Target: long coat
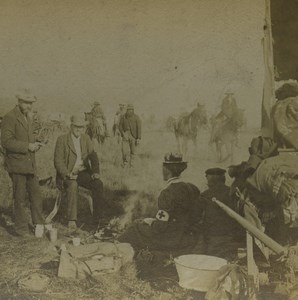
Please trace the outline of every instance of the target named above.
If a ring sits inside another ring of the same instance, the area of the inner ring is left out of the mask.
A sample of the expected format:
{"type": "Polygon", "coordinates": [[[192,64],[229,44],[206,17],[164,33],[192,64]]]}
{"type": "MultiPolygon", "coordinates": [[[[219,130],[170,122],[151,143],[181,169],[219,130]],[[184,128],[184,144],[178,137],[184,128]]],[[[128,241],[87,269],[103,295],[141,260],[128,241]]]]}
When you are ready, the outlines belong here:
{"type": "Polygon", "coordinates": [[[175,182],[173,181],[161,192],[158,198],[158,210],[156,218],[150,226],[143,222],[136,222],[130,226],[124,234],[118,238],[120,242],[130,242],[136,250],[145,249],[164,251],[173,251],[190,249],[196,244],[197,240],[196,234],[200,232],[200,218],[201,214],[199,201],[200,191],[195,185],[183,182],[175,182]]]}
{"type": "MultiPolygon", "coordinates": [[[[56,143],[54,154],[54,165],[56,169],[57,173],[57,182],[59,185],[59,181],[64,180],[72,171],[74,167],[76,162],[77,156],[71,135],[70,131],[69,133],[59,136],[56,143]]],[[[95,173],[99,173],[99,163],[97,155],[94,149],[91,141],[88,135],[82,134],[80,139],[81,147],[82,158],[85,168],[93,174],[95,173]]]]}
{"type": "Polygon", "coordinates": [[[125,115],[121,116],[119,124],[119,130],[121,134],[122,138],[123,137],[125,132],[130,132],[132,136],[136,139],[141,139],[141,121],[139,117],[135,114],[129,117],[127,114],[123,114],[125,115]]]}
{"type": "Polygon", "coordinates": [[[32,125],[32,121],[29,117],[25,118],[17,105],[16,107],[6,114],[3,119],[1,127],[1,144],[5,151],[5,167],[9,173],[28,174],[35,174],[36,170],[35,154],[28,150],[29,143],[35,143],[35,138],[33,132],[32,125]]]}

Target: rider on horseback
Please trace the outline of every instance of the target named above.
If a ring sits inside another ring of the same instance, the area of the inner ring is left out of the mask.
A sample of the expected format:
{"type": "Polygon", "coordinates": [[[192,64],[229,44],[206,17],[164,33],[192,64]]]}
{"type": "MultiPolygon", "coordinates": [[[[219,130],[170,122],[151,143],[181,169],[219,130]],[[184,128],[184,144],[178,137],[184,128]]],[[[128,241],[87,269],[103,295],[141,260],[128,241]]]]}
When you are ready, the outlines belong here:
{"type": "Polygon", "coordinates": [[[99,102],[97,101],[96,101],[93,103],[93,107],[91,111],[92,116],[99,121],[98,124],[99,124],[103,123],[105,134],[106,138],[107,137],[109,136],[107,128],[106,118],[102,109],[99,102]]]}
{"type": "Polygon", "coordinates": [[[237,124],[233,124],[236,122],[235,117],[238,114],[239,110],[236,101],[234,97],[234,93],[230,91],[229,91],[225,93],[225,97],[222,101],[221,107],[221,111],[214,117],[210,140],[210,144],[214,142],[219,138],[220,134],[222,128],[229,123],[234,130],[237,131],[237,124]]]}

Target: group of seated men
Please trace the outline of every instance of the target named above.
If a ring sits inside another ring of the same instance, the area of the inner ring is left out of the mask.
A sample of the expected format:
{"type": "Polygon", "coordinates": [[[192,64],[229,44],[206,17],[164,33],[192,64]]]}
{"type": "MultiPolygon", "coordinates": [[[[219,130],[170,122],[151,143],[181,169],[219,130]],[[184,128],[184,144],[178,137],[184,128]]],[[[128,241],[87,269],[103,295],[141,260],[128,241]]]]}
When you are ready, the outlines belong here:
{"type": "Polygon", "coordinates": [[[208,189],[201,193],[194,184],[186,182],[181,178],[181,174],[187,167],[187,163],[183,161],[182,156],[173,154],[167,154],[163,163],[162,171],[164,180],[166,183],[158,198],[158,206],[155,218],[147,218],[136,221],[127,228],[117,239],[122,242],[129,242],[137,252],[146,249],[154,251],[163,251],[174,254],[201,253],[225,257],[236,252],[240,230],[236,223],[211,200],[214,198],[233,208],[229,193],[230,189],[225,183],[225,169],[213,168],[206,170],[206,177],[208,189]]]}
{"type": "MultiPolygon", "coordinates": [[[[144,248],[171,251],[176,250],[184,252],[193,251],[201,237],[203,237],[204,252],[211,254],[224,249],[227,243],[231,244],[234,237],[235,223],[218,207],[211,201],[213,197],[231,207],[229,189],[225,184],[225,170],[216,168],[206,170],[208,189],[201,193],[195,185],[185,182],[181,179],[181,173],[187,168],[187,164],[180,155],[169,154],[165,157],[162,170],[166,186],[161,192],[158,198],[158,210],[155,217],[135,222],[122,233],[118,239],[132,244],[135,249],[140,249],[144,248]]],[[[15,108],[6,114],[3,119],[2,128],[1,143],[5,151],[5,167],[13,182],[14,216],[14,228],[17,235],[28,236],[28,222],[25,211],[25,196],[27,191],[29,197],[32,222],[36,228],[45,225],[45,219],[43,215],[42,201],[36,169],[35,154],[43,145],[35,140],[32,128],[32,121],[29,113],[36,98],[28,94],[18,95],[18,102],[15,108]]],[[[86,123],[84,116],[72,116],[69,132],[57,138],[54,154],[54,164],[57,174],[56,185],[66,193],[67,207],[66,213],[69,229],[75,229],[77,225],[78,185],[91,190],[93,203],[93,222],[98,225],[103,216],[104,201],[103,196],[103,185],[99,173],[99,161],[90,139],[84,132],[86,123]]]]}

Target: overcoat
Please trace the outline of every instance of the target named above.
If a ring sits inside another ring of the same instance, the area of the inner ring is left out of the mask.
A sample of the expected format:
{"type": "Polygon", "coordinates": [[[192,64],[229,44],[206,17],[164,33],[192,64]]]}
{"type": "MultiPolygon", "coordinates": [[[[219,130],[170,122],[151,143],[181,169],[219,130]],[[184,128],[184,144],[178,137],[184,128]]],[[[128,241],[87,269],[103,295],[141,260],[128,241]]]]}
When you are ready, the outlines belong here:
{"type": "Polygon", "coordinates": [[[28,150],[29,143],[35,143],[35,137],[33,133],[32,121],[28,116],[27,118],[23,115],[18,106],[17,106],[6,114],[3,119],[1,126],[1,144],[5,151],[5,167],[9,173],[28,174],[35,174],[36,170],[35,154],[28,150]]]}

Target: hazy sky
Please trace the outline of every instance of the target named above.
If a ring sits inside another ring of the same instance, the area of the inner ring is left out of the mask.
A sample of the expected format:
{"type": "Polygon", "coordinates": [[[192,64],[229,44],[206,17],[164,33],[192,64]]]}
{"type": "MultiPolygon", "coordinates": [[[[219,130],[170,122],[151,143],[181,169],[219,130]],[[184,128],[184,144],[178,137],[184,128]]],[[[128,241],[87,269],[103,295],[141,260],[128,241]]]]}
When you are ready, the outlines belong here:
{"type": "Polygon", "coordinates": [[[0,0],[0,68],[1,108],[9,108],[15,101],[14,97],[16,89],[23,87],[32,89],[39,99],[38,109],[70,113],[78,111],[89,111],[91,101],[97,100],[101,102],[107,114],[112,114],[117,108],[117,103],[134,103],[139,114],[153,112],[160,114],[176,113],[182,110],[190,111],[198,100],[205,103],[210,113],[214,111],[227,88],[234,89],[239,105],[246,108],[249,120],[259,120],[263,80],[263,57],[261,40],[263,36],[264,1],[260,0],[95,0],[18,0],[0,0]]]}

